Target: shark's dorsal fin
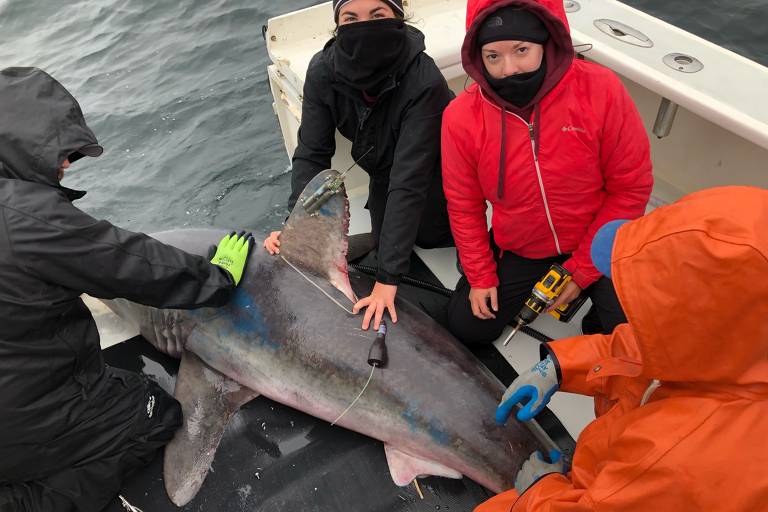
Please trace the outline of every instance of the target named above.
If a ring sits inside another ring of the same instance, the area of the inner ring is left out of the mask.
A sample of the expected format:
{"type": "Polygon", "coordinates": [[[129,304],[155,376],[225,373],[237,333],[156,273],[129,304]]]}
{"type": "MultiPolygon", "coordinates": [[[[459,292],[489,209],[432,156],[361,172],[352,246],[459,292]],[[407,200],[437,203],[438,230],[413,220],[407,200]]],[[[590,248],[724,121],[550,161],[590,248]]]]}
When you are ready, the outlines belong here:
{"type": "Polygon", "coordinates": [[[404,486],[408,485],[416,478],[422,476],[441,476],[449,478],[458,479],[462,479],[462,474],[442,464],[417,457],[403,452],[386,443],[384,446],[387,460],[392,478],[395,484],[399,486],[404,486]]]}
{"type": "Polygon", "coordinates": [[[173,503],[179,506],[185,505],[196,495],[210,468],[215,453],[229,420],[241,406],[256,397],[258,393],[226,377],[203,362],[192,352],[184,351],[176,383],[174,396],[181,403],[183,414],[183,424],[165,450],[164,461],[164,475],[166,490],[173,503]]]}
{"type": "Polygon", "coordinates": [[[314,214],[307,213],[303,206],[304,201],[328,180],[340,177],[338,171],[326,170],[317,175],[305,188],[298,200],[283,229],[280,239],[280,254],[291,263],[303,271],[325,278],[351,300],[355,300],[348,277],[346,259],[348,243],[347,235],[349,224],[349,204],[344,185],[314,214]]]}

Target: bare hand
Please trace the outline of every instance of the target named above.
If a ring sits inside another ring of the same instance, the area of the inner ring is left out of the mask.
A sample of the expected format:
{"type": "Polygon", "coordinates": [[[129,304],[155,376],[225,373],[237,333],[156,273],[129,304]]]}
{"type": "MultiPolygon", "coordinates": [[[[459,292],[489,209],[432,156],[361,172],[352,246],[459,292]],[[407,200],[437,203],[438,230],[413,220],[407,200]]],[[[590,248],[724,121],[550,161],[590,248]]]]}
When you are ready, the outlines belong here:
{"type": "Polygon", "coordinates": [[[266,250],[272,255],[279,254],[279,248],[280,244],[279,237],[282,231],[272,231],[269,236],[265,239],[263,244],[266,250]]]}
{"type": "Polygon", "coordinates": [[[374,329],[378,330],[385,310],[389,310],[390,315],[394,323],[398,322],[394,304],[398,286],[394,285],[388,285],[377,282],[369,296],[358,301],[353,307],[353,311],[356,315],[362,308],[367,307],[362,324],[362,329],[367,330],[370,324],[371,319],[375,314],[374,325],[374,329]]]}
{"type": "Polygon", "coordinates": [[[568,304],[574,300],[578,297],[582,290],[574,281],[570,281],[566,286],[554,303],[548,308],[547,308],[546,312],[552,311],[556,309],[562,305],[568,304]]]}
{"type": "Polygon", "coordinates": [[[486,320],[489,319],[496,319],[495,315],[490,311],[498,312],[498,303],[497,288],[470,288],[469,299],[471,306],[473,315],[478,318],[486,320]],[[488,307],[488,299],[490,299],[490,310],[488,307]]]}

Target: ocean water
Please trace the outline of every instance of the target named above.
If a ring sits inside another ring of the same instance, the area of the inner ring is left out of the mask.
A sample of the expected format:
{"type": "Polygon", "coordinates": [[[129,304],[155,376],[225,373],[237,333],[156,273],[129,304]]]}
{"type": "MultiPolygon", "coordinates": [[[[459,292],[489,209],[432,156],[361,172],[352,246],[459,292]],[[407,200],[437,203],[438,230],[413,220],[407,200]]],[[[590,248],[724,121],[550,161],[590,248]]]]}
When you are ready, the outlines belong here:
{"type": "MultiPolygon", "coordinates": [[[[39,66],[61,81],[79,99],[89,123],[106,150],[101,158],[80,160],[70,170],[63,184],[89,192],[77,205],[96,217],[105,218],[127,228],[148,232],[186,226],[252,227],[263,230],[277,228],[285,215],[290,180],[289,163],[274,113],[266,72],[268,58],[260,30],[270,17],[319,3],[311,0],[129,0],[0,0],[0,66],[39,66]]],[[[631,0],[626,3],[768,65],[768,38],[763,36],[768,16],[768,0],[676,2],[657,0],[631,0]]]]}

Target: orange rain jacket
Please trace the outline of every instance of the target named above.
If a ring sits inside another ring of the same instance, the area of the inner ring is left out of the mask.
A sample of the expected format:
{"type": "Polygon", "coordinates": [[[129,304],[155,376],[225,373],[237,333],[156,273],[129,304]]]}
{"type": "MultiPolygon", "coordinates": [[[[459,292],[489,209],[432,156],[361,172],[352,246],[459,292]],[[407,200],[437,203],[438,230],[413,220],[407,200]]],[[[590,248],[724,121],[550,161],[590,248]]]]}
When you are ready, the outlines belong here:
{"type": "Polygon", "coordinates": [[[579,436],[570,474],[547,474],[520,496],[513,489],[480,505],[475,512],[636,511],[672,512],[687,511],[768,511],[768,278],[768,190],[747,187],[723,187],[695,193],[619,228],[612,253],[612,272],[616,291],[629,321],[610,335],[583,336],[552,342],[549,347],[558,360],[562,376],[561,390],[595,397],[597,418],[579,436]],[[657,390],[649,386],[655,378],[661,382],[657,390]]]}

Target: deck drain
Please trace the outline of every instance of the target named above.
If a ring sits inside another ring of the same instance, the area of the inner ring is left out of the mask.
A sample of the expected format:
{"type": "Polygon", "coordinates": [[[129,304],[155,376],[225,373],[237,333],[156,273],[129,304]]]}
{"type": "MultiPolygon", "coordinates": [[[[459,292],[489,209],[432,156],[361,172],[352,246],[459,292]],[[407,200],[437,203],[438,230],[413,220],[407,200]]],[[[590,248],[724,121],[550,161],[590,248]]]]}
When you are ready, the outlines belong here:
{"type": "Polygon", "coordinates": [[[571,13],[579,11],[581,9],[581,5],[577,1],[573,0],[564,0],[564,8],[566,12],[567,13],[571,13]]]}
{"type": "Polygon", "coordinates": [[[671,53],[664,56],[663,61],[665,64],[671,68],[684,73],[695,73],[702,70],[704,67],[703,63],[694,57],[686,54],[678,53],[671,53]]]}

